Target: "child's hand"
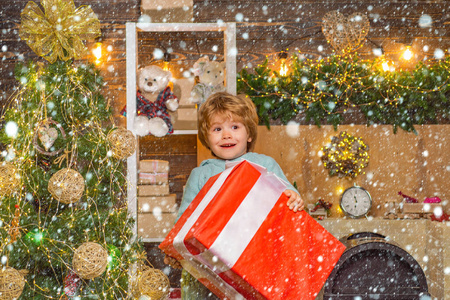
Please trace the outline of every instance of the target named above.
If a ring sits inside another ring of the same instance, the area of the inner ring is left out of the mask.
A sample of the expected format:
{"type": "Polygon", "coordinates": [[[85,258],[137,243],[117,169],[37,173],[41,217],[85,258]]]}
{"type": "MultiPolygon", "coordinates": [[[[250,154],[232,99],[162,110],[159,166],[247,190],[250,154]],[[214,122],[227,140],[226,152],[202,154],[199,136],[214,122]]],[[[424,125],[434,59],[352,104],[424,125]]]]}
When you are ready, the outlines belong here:
{"type": "Polygon", "coordinates": [[[287,189],[287,190],[284,191],[284,193],[289,199],[287,202],[287,204],[290,210],[292,210],[295,212],[300,211],[304,209],[304,202],[300,195],[292,190],[287,189]]]}
{"type": "Polygon", "coordinates": [[[167,255],[165,255],[164,259],[164,263],[169,265],[173,268],[178,269],[182,269],[182,266],[179,261],[172,257],[167,255]]]}

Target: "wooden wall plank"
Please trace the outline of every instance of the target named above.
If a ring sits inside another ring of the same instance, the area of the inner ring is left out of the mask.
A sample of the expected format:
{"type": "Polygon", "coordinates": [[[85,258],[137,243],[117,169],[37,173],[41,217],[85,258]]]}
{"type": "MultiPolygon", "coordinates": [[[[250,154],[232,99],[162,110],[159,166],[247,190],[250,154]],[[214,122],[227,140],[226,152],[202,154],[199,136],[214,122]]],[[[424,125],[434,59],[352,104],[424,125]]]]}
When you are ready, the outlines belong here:
{"type": "Polygon", "coordinates": [[[406,16],[408,20],[417,20],[424,11],[436,21],[441,21],[441,17],[447,9],[447,4],[443,1],[410,1],[406,2],[398,1],[305,1],[300,2],[296,1],[248,1],[244,0],[232,1],[210,0],[199,0],[194,2],[194,17],[197,22],[205,22],[220,19],[227,22],[236,21],[236,14],[243,13],[244,21],[263,22],[267,22],[269,18],[273,22],[287,22],[291,21],[302,22],[306,20],[321,20],[325,13],[329,11],[338,10],[345,14],[349,15],[355,12],[366,12],[382,20],[389,18],[395,20],[400,23],[405,22],[401,19],[406,16]]]}

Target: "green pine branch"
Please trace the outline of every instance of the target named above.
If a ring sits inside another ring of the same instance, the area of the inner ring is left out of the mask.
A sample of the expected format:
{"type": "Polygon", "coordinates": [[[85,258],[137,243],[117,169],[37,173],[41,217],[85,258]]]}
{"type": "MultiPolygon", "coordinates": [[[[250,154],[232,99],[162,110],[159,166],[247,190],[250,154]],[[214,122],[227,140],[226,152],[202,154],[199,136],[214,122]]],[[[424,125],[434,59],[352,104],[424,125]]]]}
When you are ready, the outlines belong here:
{"type": "Polygon", "coordinates": [[[344,113],[350,109],[356,109],[362,112],[368,126],[375,124],[391,124],[395,133],[398,128],[408,131],[415,132],[414,125],[429,124],[435,124],[450,119],[450,106],[448,101],[450,94],[450,80],[449,76],[450,58],[441,61],[432,66],[428,66],[422,63],[410,72],[404,71],[385,72],[381,69],[379,60],[361,61],[356,54],[346,56],[333,56],[318,61],[304,60],[297,56],[292,57],[291,70],[287,76],[281,76],[276,71],[271,70],[267,60],[252,72],[244,68],[238,75],[238,92],[248,95],[255,103],[261,123],[269,126],[271,120],[278,120],[285,124],[300,115],[304,115],[307,121],[312,121],[319,127],[323,124],[330,124],[337,128],[344,120],[344,113]]]}
{"type": "Polygon", "coordinates": [[[20,299],[60,299],[64,292],[64,279],[72,268],[73,252],[84,242],[89,241],[99,243],[109,252],[111,260],[105,273],[91,280],[83,280],[77,293],[81,298],[96,294],[102,299],[125,299],[128,294],[128,270],[135,261],[135,253],[142,252],[142,245],[133,239],[132,227],[134,222],[128,215],[125,198],[126,183],[124,163],[110,156],[107,134],[113,127],[111,110],[101,93],[103,84],[99,71],[93,65],[59,62],[42,66],[32,63],[16,66],[16,77],[19,83],[19,87],[3,117],[5,124],[12,122],[18,126],[16,135],[4,130],[0,131],[0,141],[7,146],[3,158],[16,166],[21,177],[21,187],[15,194],[1,197],[0,216],[3,225],[0,229],[1,242],[0,247],[1,255],[7,258],[8,265],[16,269],[27,269],[26,285],[20,299]],[[76,170],[84,177],[85,188],[82,198],[74,204],[64,204],[55,199],[47,189],[48,183],[53,174],[66,166],[76,170]],[[54,145],[47,151],[65,150],[69,152],[68,159],[56,160],[66,152],[53,156],[37,152],[35,136],[37,128],[47,117],[60,124],[66,135],[65,140],[60,131],[54,145]],[[20,208],[20,235],[13,244],[8,229],[14,218],[17,204],[20,208]]]}

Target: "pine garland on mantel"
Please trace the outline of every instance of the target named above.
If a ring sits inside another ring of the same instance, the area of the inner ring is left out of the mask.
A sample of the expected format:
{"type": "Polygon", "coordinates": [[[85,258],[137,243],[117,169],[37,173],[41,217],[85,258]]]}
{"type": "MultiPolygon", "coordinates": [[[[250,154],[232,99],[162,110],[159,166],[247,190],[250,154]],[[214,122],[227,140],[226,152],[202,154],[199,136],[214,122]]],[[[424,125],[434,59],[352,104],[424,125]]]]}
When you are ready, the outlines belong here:
{"type": "Polygon", "coordinates": [[[399,127],[406,131],[415,131],[414,125],[447,123],[450,119],[450,57],[430,66],[420,63],[412,71],[382,71],[382,59],[361,61],[356,54],[344,56],[333,56],[315,61],[304,59],[297,55],[292,56],[290,73],[284,76],[271,69],[267,60],[251,72],[244,68],[238,75],[238,92],[248,95],[256,104],[260,120],[269,127],[271,120],[279,120],[284,124],[301,114],[305,116],[307,121],[313,120],[317,126],[325,123],[332,124],[335,128],[343,122],[343,115],[347,110],[357,108],[365,115],[367,125],[380,124],[391,124],[395,134],[399,127]]]}

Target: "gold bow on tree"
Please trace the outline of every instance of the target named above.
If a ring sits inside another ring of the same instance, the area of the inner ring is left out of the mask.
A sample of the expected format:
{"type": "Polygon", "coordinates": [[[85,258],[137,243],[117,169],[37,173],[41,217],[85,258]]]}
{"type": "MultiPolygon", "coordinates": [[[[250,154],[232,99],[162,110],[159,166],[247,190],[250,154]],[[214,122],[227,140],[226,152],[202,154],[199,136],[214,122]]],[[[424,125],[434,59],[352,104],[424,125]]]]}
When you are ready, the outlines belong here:
{"type": "Polygon", "coordinates": [[[82,40],[93,39],[101,35],[100,27],[100,23],[96,15],[90,7],[86,6],[75,7],[73,0],[41,0],[41,4],[45,11],[45,15],[36,3],[32,1],[28,2],[21,15],[20,38],[26,41],[32,50],[53,64],[59,58],[66,61],[72,57],[76,59],[82,58],[86,54],[87,50],[82,40]]]}

